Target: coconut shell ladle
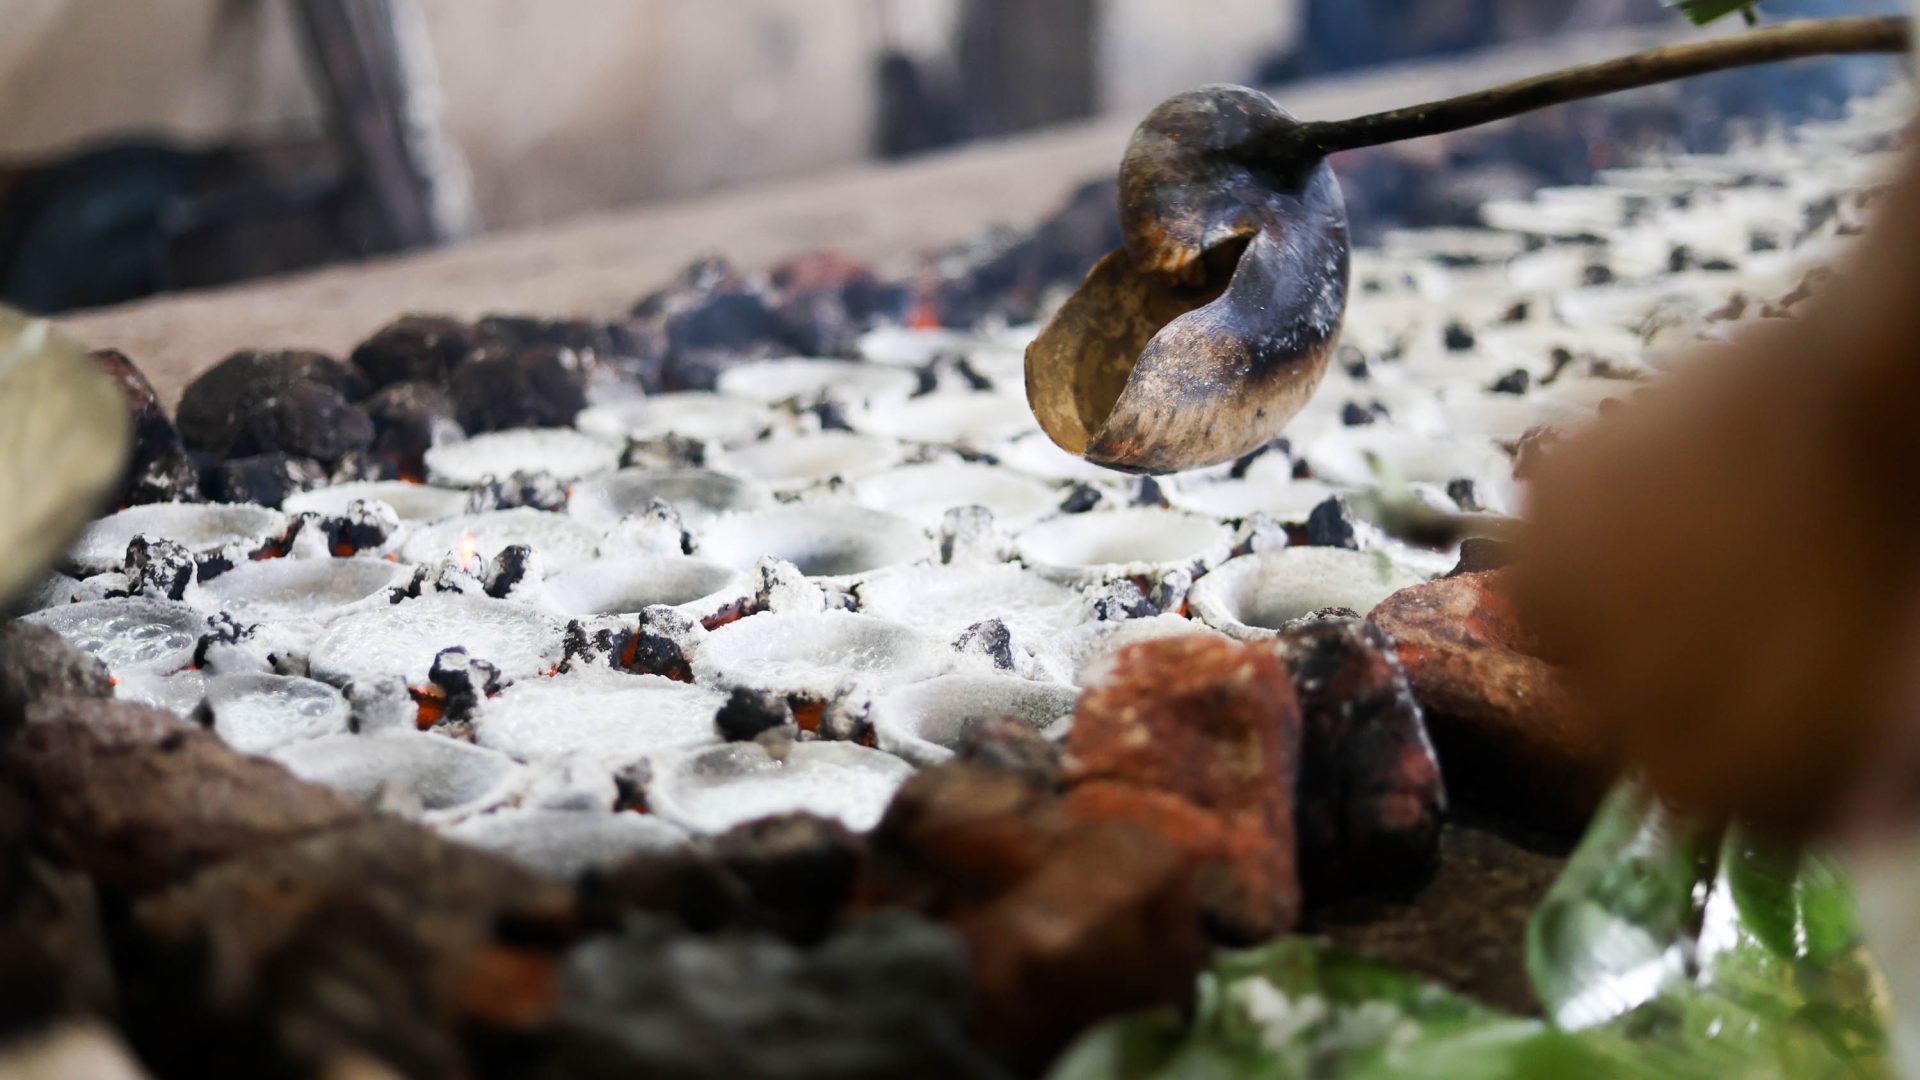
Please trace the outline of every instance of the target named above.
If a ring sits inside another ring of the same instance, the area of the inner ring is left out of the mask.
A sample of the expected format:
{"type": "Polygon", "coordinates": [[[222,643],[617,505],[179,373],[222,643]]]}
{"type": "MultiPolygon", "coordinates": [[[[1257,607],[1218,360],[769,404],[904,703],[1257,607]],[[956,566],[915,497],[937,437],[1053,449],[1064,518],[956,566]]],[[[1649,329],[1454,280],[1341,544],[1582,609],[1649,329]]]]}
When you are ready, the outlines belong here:
{"type": "Polygon", "coordinates": [[[1101,466],[1132,473],[1168,473],[1232,461],[1274,438],[1309,400],[1324,374],[1345,313],[1349,271],[1347,216],[1339,185],[1326,159],[1331,153],[1467,128],[1558,104],[1735,67],[1813,56],[1907,51],[1911,34],[1907,18],[1806,19],[1698,43],[1660,48],[1420,106],[1334,122],[1299,122],[1257,90],[1216,84],[1178,95],[1157,106],[1133,133],[1119,172],[1123,246],[1102,258],[1025,353],[1028,400],[1043,430],[1060,447],[1101,466]]]}

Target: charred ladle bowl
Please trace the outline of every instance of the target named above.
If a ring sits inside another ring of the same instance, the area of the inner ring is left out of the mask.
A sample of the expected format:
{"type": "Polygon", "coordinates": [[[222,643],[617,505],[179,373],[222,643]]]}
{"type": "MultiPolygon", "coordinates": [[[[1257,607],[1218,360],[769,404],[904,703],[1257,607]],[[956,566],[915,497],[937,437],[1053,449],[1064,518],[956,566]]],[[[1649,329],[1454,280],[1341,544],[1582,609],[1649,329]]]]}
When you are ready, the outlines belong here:
{"type": "Polygon", "coordinates": [[[1305,405],[1323,376],[1344,316],[1349,276],[1348,226],[1343,196],[1324,155],[1287,139],[1299,123],[1265,95],[1242,86],[1209,86],[1173,97],[1152,111],[1132,136],[1120,171],[1120,206],[1125,246],[1103,257],[1026,352],[1028,398],[1041,427],[1056,444],[1101,466],[1132,473],[1166,473],[1228,462],[1267,443],[1305,405]]]}

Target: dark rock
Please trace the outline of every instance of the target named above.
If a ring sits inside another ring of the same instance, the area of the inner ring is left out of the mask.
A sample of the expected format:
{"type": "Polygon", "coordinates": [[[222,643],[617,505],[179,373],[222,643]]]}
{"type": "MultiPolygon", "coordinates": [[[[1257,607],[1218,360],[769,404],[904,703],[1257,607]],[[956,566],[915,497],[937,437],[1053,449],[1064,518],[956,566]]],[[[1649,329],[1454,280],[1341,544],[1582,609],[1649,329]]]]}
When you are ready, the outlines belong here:
{"type": "Polygon", "coordinates": [[[361,403],[374,423],[375,436],[368,452],[374,458],[391,468],[398,477],[417,481],[425,477],[423,454],[433,446],[462,439],[466,434],[457,421],[453,402],[447,391],[437,384],[421,381],[404,381],[387,384],[361,403]]]}
{"type": "Polygon", "coordinates": [[[132,425],[133,443],[126,473],[114,505],[130,505],[167,501],[195,501],[199,499],[199,472],[186,451],[180,435],[147,379],[123,352],[105,348],[91,353],[93,360],[121,389],[132,425]]]}
{"type": "Polygon", "coordinates": [[[175,542],[142,534],[129,542],[122,569],[129,581],[129,591],[134,595],[179,601],[183,599],[188,586],[194,582],[198,569],[196,558],[183,546],[175,542]]]}
{"type": "Polygon", "coordinates": [[[223,860],[366,819],[366,810],[352,800],[298,780],[278,764],[231,750],[214,734],[182,722],[171,713],[118,701],[70,697],[40,699],[27,706],[26,723],[0,751],[0,779],[15,786],[27,799],[53,852],[75,863],[105,888],[137,890],[161,885],[223,860]]]}
{"type": "Polygon", "coordinates": [[[532,1031],[548,1022],[557,985],[553,948],[572,938],[575,915],[571,891],[498,856],[440,838],[429,830],[389,818],[252,850],[138,903],[132,914],[152,983],[128,1025],[142,1054],[165,1072],[234,1075],[308,1074],[352,1051],[416,1075],[472,1075],[474,1065],[461,1050],[484,1032],[532,1031]]]}
{"type": "Polygon", "coordinates": [[[183,394],[176,417],[180,433],[188,446],[227,458],[279,452],[329,463],[368,446],[373,438],[372,420],[354,404],[368,389],[364,376],[351,366],[314,352],[242,352],[233,354],[192,382],[183,394]]]}
{"type": "Polygon", "coordinates": [[[752,741],[765,732],[793,724],[794,713],[788,702],[779,695],[742,686],[734,688],[728,699],[715,713],[715,725],[721,737],[728,741],[752,741]]]}
{"type": "Polygon", "coordinates": [[[634,916],[616,936],[583,944],[568,957],[561,982],[554,1051],[542,1075],[553,1077],[657,1077],[674,1080],[786,1080],[830,1076],[852,1080],[891,1080],[896,1077],[989,1078],[1000,1074],[966,1038],[967,970],[964,946],[952,932],[906,913],[883,913],[860,919],[816,947],[803,949],[765,934],[737,933],[711,938],[697,937],[658,917],[634,916]]]}
{"type": "Polygon", "coordinates": [[[1457,800],[1516,815],[1519,820],[1566,829],[1581,828],[1616,773],[1619,759],[1611,738],[1581,715],[1562,672],[1533,654],[1534,644],[1501,585],[1501,572],[1465,574],[1403,589],[1380,604],[1369,617],[1390,635],[1438,749],[1449,789],[1457,800]]]}
{"type": "Polygon", "coordinates": [[[1307,517],[1302,538],[1304,544],[1310,546],[1337,547],[1357,550],[1358,544],[1354,518],[1351,509],[1345,501],[1338,497],[1330,497],[1314,507],[1307,517]]]}
{"type": "Polygon", "coordinates": [[[1013,717],[992,717],[967,726],[954,752],[958,760],[983,767],[1009,771],[1040,788],[1050,790],[1058,786],[1061,778],[1062,760],[1061,748],[1025,722],[1013,717]]]}
{"type": "Polygon", "coordinates": [[[1314,902],[1359,891],[1401,888],[1421,881],[1432,867],[1446,803],[1440,770],[1419,707],[1389,640],[1377,626],[1356,621],[1321,621],[1284,632],[1274,644],[1289,667],[1301,712],[1301,747],[1295,802],[1302,882],[1314,902]]]}
{"type": "Polygon", "coordinates": [[[57,632],[37,624],[18,621],[0,621],[0,729],[10,729],[23,720],[28,706],[39,699],[70,697],[103,699],[113,697],[113,682],[104,664],[93,656],[67,643],[57,632]]]}
{"type": "Polygon", "coordinates": [[[1210,925],[1235,940],[1255,941],[1292,928],[1299,914],[1300,894],[1295,865],[1295,828],[1292,799],[1300,737],[1300,711],[1288,672],[1273,650],[1194,635],[1147,641],[1121,650],[1108,681],[1083,691],[1068,738],[1068,813],[1092,820],[1124,820],[1146,826],[1206,864],[1203,895],[1210,925]]]}
{"type": "Polygon", "coordinates": [[[1480,502],[1476,482],[1469,478],[1456,478],[1448,481],[1445,490],[1447,494],[1463,512],[1480,512],[1485,509],[1480,502]]]}
{"type": "Polygon", "coordinates": [[[466,432],[475,433],[525,427],[558,427],[570,425],[585,404],[588,367],[578,352],[565,346],[545,344],[513,349],[489,348],[469,359],[450,389],[457,419],[466,432]]]}
{"type": "Polygon", "coordinates": [[[385,325],[353,350],[352,361],[366,376],[372,388],[381,388],[404,382],[447,383],[455,371],[478,346],[480,335],[474,328],[459,320],[443,316],[408,314],[385,325]]]}
{"type": "Polygon", "coordinates": [[[252,503],[278,509],[288,496],[324,486],[328,480],[326,471],[319,461],[279,452],[270,452],[221,461],[211,466],[205,476],[208,493],[217,501],[233,503],[252,503]]]}

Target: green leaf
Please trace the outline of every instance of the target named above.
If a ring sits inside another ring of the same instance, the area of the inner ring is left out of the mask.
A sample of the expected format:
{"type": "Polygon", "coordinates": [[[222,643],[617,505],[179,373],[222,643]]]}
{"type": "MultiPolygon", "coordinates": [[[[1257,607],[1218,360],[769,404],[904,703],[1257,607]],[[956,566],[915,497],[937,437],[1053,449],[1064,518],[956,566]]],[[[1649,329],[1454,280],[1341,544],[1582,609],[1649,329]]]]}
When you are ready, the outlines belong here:
{"type": "Polygon", "coordinates": [[[1513,1016],[1477,1003],[1404,972],[1313,938],[1285,939],[1251,951],[1222,953],[1202,978],[1190,1023],[1165,1010],[1113,1021],[1090,1032],[1060,1061],[1050,1080],[1287,1080],[1323,1077],[1401,1080],[1439,1076],[1486,1080],[1543,1076],[1710,1080],[1888,1076],[1887,1023],[1878,975],[1862,948],[1846,879],[1817,857],[1760,842],[1737,825],[1721,831],[1672,813],[1639,785],[1628,783],[1611,793],[1529,927],[1528,966],[1550,1021],[1513,1016]]]}
{"type": "Polygon", "coordinates": [[[1697,25],[1704,25],[1738,11],[1750,25],[1757,21],[1755,0],[1664,0],[1668,5],[1676,8],[1697,25]]]}

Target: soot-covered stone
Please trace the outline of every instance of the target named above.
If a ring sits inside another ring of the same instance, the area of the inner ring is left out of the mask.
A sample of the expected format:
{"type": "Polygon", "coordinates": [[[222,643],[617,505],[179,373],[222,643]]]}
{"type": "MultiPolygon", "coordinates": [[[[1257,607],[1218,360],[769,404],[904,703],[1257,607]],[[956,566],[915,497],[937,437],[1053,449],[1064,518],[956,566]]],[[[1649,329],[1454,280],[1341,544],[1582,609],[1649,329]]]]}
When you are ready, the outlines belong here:
{"type": "Polygon", "coordinates": [[[181,435],[189,446],[228,458],[279,452],[330,463],[371,444],[374,426],[365,411],[353,404],[369,390],[365,377],[354,367],[318,353],[301,351],[264,352],[243,350],[230,356],[190,383],[182,397],[176,417],[181,435]]]}
{"type": "Polygon", "coordinates": [[[478,345],[480,336],[473,327],[462,321],[445,316],[408,314],[385,325],[354,349],[352,360],[376,389],[411,380],[444,384],[478,345]]]}
{"type": "Polygon", "coordinates": [[[1341,618],[1288,628],[1274,644],[1289,667],[1301,709],[1302,738],[1295,801],[1303,884],[1316,902],[1358,891],[1404,887],[1419,882],[1432,867],[1446,803],[1439,766],[1419,707],[1388,637],[1375,625],[1341,618]]]}
{"type": "Polygon", "coordinates": [[[586,403],[587,366],[580,353],[563,345],[541,344],[515,348],[490,347],[468,360],[450,389],[457,419],[468,434],[524,427],[562,427],[570,425],[586,403]]]}

